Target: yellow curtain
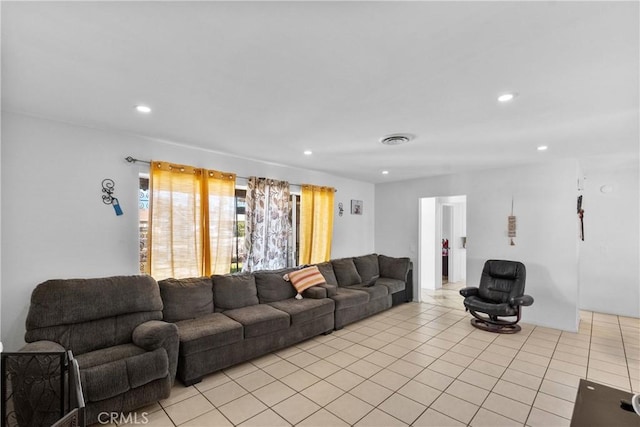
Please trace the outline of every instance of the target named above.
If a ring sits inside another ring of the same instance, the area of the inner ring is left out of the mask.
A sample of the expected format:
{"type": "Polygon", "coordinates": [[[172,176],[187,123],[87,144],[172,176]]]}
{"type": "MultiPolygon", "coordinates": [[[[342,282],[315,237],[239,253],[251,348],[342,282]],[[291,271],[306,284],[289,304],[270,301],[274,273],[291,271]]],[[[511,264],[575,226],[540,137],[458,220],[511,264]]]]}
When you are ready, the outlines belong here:
{"type": "Polygon", "coordinates": [[[331,255],[331,244],[333,228],[333,215],[334,197],[335,189],[330,187],[324,187],[302,184],[300,215],[300,247],[299,264],[311,264],[323,262],[329,260],[331,255]]]}
{"type": "Polygon", "coordinates": [[[151,165],[150,194],[150,209],[148,273],[158,280],[169,277],[182,277],[207,276],[217,273],[228,273],[230,268],[233,238],[233,224],[235,212],[235,175],[186,166],[154,161],[151,165]]]}
{"type": "Polygon", "coordinates": [[[205,275],[216,274],[225,274],[230,272],[233,249],[236,213],[235,198],[235,189],[236,175],[210,170],[205,172],[208,191],[209,244],[210,250],[209,272],[205,271],[205,275]]]}

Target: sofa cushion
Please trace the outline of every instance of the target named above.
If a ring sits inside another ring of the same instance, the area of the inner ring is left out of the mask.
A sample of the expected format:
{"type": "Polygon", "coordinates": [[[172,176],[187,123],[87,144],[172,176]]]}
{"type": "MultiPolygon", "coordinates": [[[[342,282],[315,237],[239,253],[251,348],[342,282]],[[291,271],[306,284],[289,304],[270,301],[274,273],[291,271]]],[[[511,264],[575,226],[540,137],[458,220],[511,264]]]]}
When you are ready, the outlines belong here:
{"type": "Polygon", "coordinates": [[[260,303],[268,303],[288,299],[294,297],[296,294],[296,290],[292,287],[290,282],[286,281],[282,276],[296,269],[290,268],[273,271],[261,271],[253,273],[257,289],[257,293],[260,303]]]}
{"type": "Polygon", "coordinates": [[[269,305],[288,314],[291,318],[291,324],[295,325],[308,322],[327,314],[333,313],[335,304],[333,300],[327,298],[321,299],[306,299],[298,300],[293,298],[286,300],[270,303],[269,305]]]}
{"type": "Polygon", "coordinates": [[[344,258],[340,259],[331,261],[337,280],[339,286],[348,286],[355,285],[363,283],[357,270],[352,258],[344,258]]]}
{"type": "Polygon", "coordinates": [[[194,319],[185,320],[175,323],[178,327],[180,339],[180,345],[179,352],[180,356],[185,356],[207,350],[220,347],[238,342],[243,339],[243,328],[241,324],[220,313],[213,313],[194,319]]]}
{"type": "Polygon", "coordinates": [[[381,277],[375,281],[375,285],[382,285],[388,288],[390,294],[398,292],[405,290],[406,284],[404,281],[395,279],[381,277]]]}
{"type": "Polygon", "coordinates": [[[382,285],[373,285],[369,286],[353,286],[348,288],[367,292],[369,295],[369,300],[373,300],[379,298],[385,297],[389,295],[389,291],[387,287],[382,285]]]}
{"type": "MultiPolygon", "coordinates": [[[[147,321],[163,319],[161,308],[159,311],[131,313],[89,321],[28,330],[25,335],[25,342],[31,342],[42,340],[57,342],[67,349],[72,350],[74,355],[78,355],[112,346],[131,343],[133,330],[139,325],[147,321]]],[[[91,307],[98,304],[86,304],[91,307]]]]}
{"type": "Polygon", "coordinates": [[[495,316],[516,316],[518,312],[516,307],[511,306],[507,303],[501,303],[497,304],[491,301],[487,301],[477,296],[469,296],[464,299],[464,305],[468,309],[495,316]]]}
{"type": "Polygon", "coordinates": [[[145,353],[145,350],[131,343],[111,347],[108,349],[102,349],[74,356],[78,360],[79,368],[84,369],[104,364],[117,360],[124,359],[131,356],[145,353]]]}
{"type": "Polygon", "coordinates": [[[172,278],[159,281],[158,283],[163,303],[163,320],[170,322],[176,322],[181,320],[197,318],[214,312],[212,282],[211,277],[201,277],[195,278],[176,279],[172,278]]]}
{"type": "Polygon", "coordinates": [[[77,356],[84,396],[87,402],[95,402],[119,395],[131,389],[139,387],[158,379],[164,378],[169,375],[169,363],[166,351],[162,348],[147,352],[132,344],[125,344],[95,351],[77,356]]]}
{"type": "Polygon", "coordinates": [[[213,296],[216,309],[230,310],[259,304],[255,279],[254,275],[245,273],[238,274],[218,275],[212,276],[213,284],[213,296]]]}
{"type": "Polygon", "coordinates": [[[301,295],[305,298],[309,298],[318,299],[327,298],[327,290],[320,285],[320,286],[314,286],[307,289],[301,295]]]}
{"type": "Polygon", "coordinates": [[[360,290],[345,288],[338,288],[337,294],[331,297],[335,303],[335,310],[339,310],[343,309],[367,304],[369,301],[369,295],[367,292],[360,290]]]}
{"type": "Polygon", "coordinates": [[[326,289],[327,297],[331,298],[330,297],[337,295],[338,287],[337,285],[326,284],[324,285],[320,285],[319,287],[326,289]]]}
{"type": "Polygon", "coordinates": [[[266,304],[257,305],[230,310],[225,311],[223,314],[242,324],[244,329],[244,338],[249,338],[269,334],[281,330],[287,329],[290,324],[290,316],[286,313],[266,304]]]}
{"type": "Polygon", "coordinates": [[[410,258],[397,258],[380,255],[378,257],[380,277],[389,278],[405,281],[407,274],[409,270],[410,262],[410,258]]]}
{"type": "Polygon", "coordinates": [[[321,263],[316,265],[321,273],[325,279],[326,283],[330,285],[339,285],[331,262],[327,261],[328,262],[321,263]]]}
{"type": "Polygon", "coordinates": [[[162,311],[162,302],[157,283],[151,276],[138,275],[140,276],[117,276],[101,278],[79,279],[49,280],[37,286],[32,293],[30,306],[26,321],[27,330],[42,328],[59,325],[68,325],[138,312],[162,311]],[[104,302],[108,303],[87,304],[87,301],[104,302]]]}
{"type": "Polygon", "coordinates": [[[379,275],[378,256],[375,254],[371,254],[369,255],[355,257],[353,260],[357,270],[361,278],[362,284],[368,286],[374,284],[379,275]]]}
{"type": "Polygon", "coordinates": [[[320,272],[317,266],[310,266],[308,267],[293,271],[284,276],[285,280],[289,280],[297,292],[300,293],[313,286],[324,284],[326,283],[324,276],[320,272]]]}

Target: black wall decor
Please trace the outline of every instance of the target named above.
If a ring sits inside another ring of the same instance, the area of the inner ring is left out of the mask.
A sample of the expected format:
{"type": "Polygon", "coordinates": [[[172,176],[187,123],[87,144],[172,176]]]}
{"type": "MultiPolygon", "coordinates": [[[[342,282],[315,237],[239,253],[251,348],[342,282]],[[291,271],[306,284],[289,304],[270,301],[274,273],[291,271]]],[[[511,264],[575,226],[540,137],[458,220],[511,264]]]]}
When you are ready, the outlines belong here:
{"type": "Polygon", "coordinates": [[[115,212],[117,216],[124,215],[117,198],[113,196],[115,184],[113,180],[107,178],[102,181],[102,193],[104,193],[102,196],[103,203],[113,205],[115,212]]]}

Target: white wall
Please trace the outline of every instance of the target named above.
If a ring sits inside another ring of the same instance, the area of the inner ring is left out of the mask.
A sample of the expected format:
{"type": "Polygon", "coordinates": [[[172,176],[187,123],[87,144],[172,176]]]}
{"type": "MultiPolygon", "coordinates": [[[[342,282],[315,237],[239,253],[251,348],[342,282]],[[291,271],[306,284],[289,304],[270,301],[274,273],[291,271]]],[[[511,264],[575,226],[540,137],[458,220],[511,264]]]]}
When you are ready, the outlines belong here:
{"type": "Polygon", "coordinates": [[[449,243],[449,261],[450,265],[449,274],[449,282],[452,283],[466,282],[466,250],[462,245],[462,237],[466,235],[466,196],[459,196],[458,198],[449,198],[458,200],[451,204],[452,212],[452,224],[453,234],[449,243]]]}
{"type": "Polygon", "coordinates": [[[638,161],[632,161],[622,165],[606,165],[600,166],[593,164],[585,168],[585,174],[583,198],[585,241],[580,243],[580,308],[587,310],[634,317],[640,317],[639,230],[639,184],[638,161]],[[602,186],[610,186],[612,191],[608,193],[600,191],[602,186]]]}
{"type": "Polygon", "coordinates": [[[16,350],[22,345],[30,294],[38,283],[53,278],[88,277],[138,273],[138,167],[123,161],[129,155],[141,159],[164,160],[236,173],[241,176],[255,175],[287,180],[292,183],[306,183],[337,187],[332,257],[354,256],[374,252],[374,184],[340,178],[322,173],[247,160],[138,137],[80,127],[13,114],[3,113],[2,142],[2,266],[2,338],[6,350],[16,350]],[[124,216],[116,216],[112,207],[101,203],[101,182],[105,177],[115,180],[115,193],[124,211],[124,216]],[[350,199],[364,200],[364,215],[349,215],[350,199]],[[337,215],[337,202],[342,202],[346,208],[343,218],[337,215]]]}
{"type": "Polygon", "coordinates": [[[527,266],[526,292],[535,298],[535,303],[523,310],[523,320],[530,323],[572,331],[576,331],[578,322],[578,264],[576,227],[577,161],[558,161],[553,163],[430,178],[376,185],[375,243],[376,252],[399,256],[411,256],[416,269],[418,237],[418,199],[425,197],[443,197],[463,194],[467,196],[467,284],[477,284],[484,262],[490,258],[520,260],[527,266]],[[507,218],[510,213],[512,195],[515,201],[514,213],[518,222],[516,246],[509,246],[507,235],[507,218]]]}
{"type": "MultiPolygon", "coordinates": [[[[2,173],[2,161],[1,163],[2,155],[2,147],[1,143],[2,139],[0,136],[0,223],[1,225],[1,216],[2,218],[1,211],[2,213],[1,205],[2,207],[1,199],[1,195],[2,181],[1,177],[2,173]]],[[[0,310],[2,306],[2,265],[1,248],[0,244],[0,310]]],[[[3,345],[2,338],[3,340],[2,327],[2,317],[0,314],[0,352],[4,351],[3,350],[3,345]]],[[[0,225],[0,242],[2,241],[2,229],[0,225]]],[[[0,114],[0,129],[2,129],[2,119],[0,114]]],[[[1,10],[1,4],[0,6],[0,12],[1,10]]],[[[1,87],[0,92],[1,94],[1,87]]]]}
{"type": "MultiPolygon", "coordinates": [[[[420,240],[418,243],[419,247],[418,256],[414,263],[421,266],[412,276],[418,278],[417,291],[413,293],[414,299],[419,301],[420,289],[429,289],[433,290],[441,288],[441,273],[441,267],[438,262],[439,258],[440,243],[438,239],[439,233],[437,209],[437,198],[421,198],[419,201],[419,222],[418,227],[420,240]]],[[[386,254],[388,252],[379,252],[386,254]]]]}

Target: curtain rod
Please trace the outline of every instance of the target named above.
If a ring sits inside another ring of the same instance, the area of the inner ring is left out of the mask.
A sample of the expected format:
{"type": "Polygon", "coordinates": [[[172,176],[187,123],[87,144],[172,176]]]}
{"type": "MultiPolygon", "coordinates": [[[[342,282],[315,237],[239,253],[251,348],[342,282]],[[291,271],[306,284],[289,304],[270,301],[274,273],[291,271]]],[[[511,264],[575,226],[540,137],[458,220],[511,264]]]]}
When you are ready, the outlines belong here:
{"type": "MultiPolygon", "coordinates": [[[[146,164],[151,165],[151,161],[137,159],[132,157],[133,156],[129,156],[125,158],[126,161],[133,164],[138,163],[142,163],[146,164]]],[[[248,177],[238,176],[236,177],[238,178],[245,179],[249,179],[248,177]]],[[[294,185],[301,186],[304,184],[296,184],[294,183],[289,185],[294,185]]],[[[338,190],[334,188],[334,192],[337,192],[338,190]]]]}

